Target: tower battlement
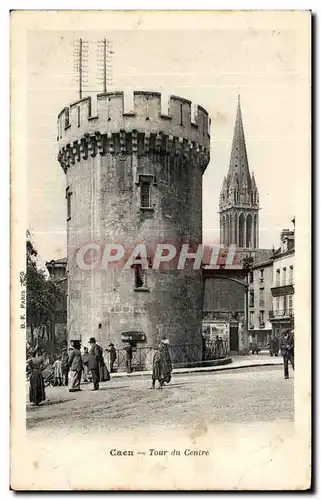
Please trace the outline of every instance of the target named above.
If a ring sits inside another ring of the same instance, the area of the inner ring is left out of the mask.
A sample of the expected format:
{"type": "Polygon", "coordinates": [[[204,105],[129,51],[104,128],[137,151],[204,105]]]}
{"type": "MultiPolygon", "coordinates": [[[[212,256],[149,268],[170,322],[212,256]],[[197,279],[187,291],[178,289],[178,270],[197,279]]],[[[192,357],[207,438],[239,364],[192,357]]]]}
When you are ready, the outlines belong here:
{"type": "Polygon", "coordinates": [[[95,98],[87,97],[78,101],[63,109],[58,116],[58,134],[57,138],[60,149],[72,144],[87,134],[115,135],[122,131],[129,133],[134,132],[148,134],[160,134],[164,136],[175,137],[198,145],[208,152],[210,148],[210,121],[207,111],[199,105],[192,105],[191,101],[172,95],[168,96],[157,92],[140,91],[128,92],[119,91],[102,94],[97,94],[95,98]]]}

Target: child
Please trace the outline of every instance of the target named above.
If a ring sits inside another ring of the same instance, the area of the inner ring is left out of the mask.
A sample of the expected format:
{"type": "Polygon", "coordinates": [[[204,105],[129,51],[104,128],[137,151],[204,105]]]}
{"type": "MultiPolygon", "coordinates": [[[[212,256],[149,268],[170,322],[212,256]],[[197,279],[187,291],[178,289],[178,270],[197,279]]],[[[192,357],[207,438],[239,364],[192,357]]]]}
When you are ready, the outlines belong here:
{"type": "Polygon", "coordinates": [[[62,366],[61,357],[60,355],[54,363],[53,362],[54,374],[54,386],[61,386],[62,384],[62,366]]]}

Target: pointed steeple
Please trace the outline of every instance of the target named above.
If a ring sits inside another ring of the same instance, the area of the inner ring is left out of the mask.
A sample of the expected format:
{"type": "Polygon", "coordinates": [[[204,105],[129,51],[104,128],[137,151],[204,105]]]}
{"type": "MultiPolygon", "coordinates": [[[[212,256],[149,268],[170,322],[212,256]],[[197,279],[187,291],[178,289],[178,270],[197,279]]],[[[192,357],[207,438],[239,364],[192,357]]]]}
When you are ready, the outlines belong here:
{"type": "Polygon", "coordinates": [[[247,155],[240,100],[239,94],[238,99],[236,117],[231,151],[230,162],[227,175],[223,182],[219,203],[220,223],[220,242],[225,245],[235,244],[241,248],[258,248],[259,242],[259,195],[257,186],[255,180],[254,174],[250,174],[247,155]]]}
{"type": "Polygon", "coordinates": [[[251,180],[249,171],[246,147],[242,116],[240,100],[240,95],[238,95],[238,100],[236,117],[233,137],[229,168],[228,175],[229,181],[234,184],[236,181],[236,177],[237,175],[239,187],[243,187],[244,183],[248,184],[251,180]]]}
{"type": "Polygon", "coordinates": [[[255,180],[254,173],[255,172],[252,172],[252,176],[251,180],[252,184],[252,190],[258,189],[257,188],[255,180]]]}

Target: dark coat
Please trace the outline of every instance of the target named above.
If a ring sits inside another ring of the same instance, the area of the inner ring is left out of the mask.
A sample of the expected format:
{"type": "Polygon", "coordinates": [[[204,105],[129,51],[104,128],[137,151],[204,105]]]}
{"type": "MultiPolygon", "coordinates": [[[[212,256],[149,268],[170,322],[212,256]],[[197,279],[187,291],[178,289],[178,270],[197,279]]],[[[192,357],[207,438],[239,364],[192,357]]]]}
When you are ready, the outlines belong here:
{"type": "Polygon", "coordinates": [[[163,378],[166,383],[169,383],[171,379],[172,365],[169,350],[167,344],[162,343],[159,349],[161,361],[163,378]]]}
{"type": "Polygon", "coordinates": [[[104,364],[103,355],[103,351],[101,347],[96,344],[95,344],[90,348],[89,352],[89,356],[88,365],[89,370],[94,370],[98,368],[103,364],[104,364]]]}
{"type": "Polygon", "coordinates": [[[31,403],[38,404],[46,399],[45,394],[45,389],[43,376],[41,370],[42,365],[43,361],[42,357],[34,357],[28,360],[28,367],[30,368],[31,372],[29,390],[29,399],[31,403]]]}
{"type": "Polygon", "coordinates": [[[71,371],[81,372],[83,369],[83,365],[82,361],[81,354],[80,350],[73,348],[70,353],[69,355],[69,359],[68,363],[71,371]]]}
{"type": "Polygon", "coordinates": [[[281,341],[281,352],[282,356],[294,356],[294,338],[292,334],[288,334],[283,337],[281,341]]]}
{"type": "Polygon", "coordinates": [[[158,348],[155,353],[153,357],[153,365],[152,376],[153,380],[155,380],[162,381],[164,377],[163,374],[162,367],[163,369],[161,358],[161,354],[158,348]]]}
{"type": "Polygon", "coordinates": [[[110,360],[111,362],[115,361],[117,356],[115,347],[113,346],[111,346],[109,351],[110,355],[110,360]]]}

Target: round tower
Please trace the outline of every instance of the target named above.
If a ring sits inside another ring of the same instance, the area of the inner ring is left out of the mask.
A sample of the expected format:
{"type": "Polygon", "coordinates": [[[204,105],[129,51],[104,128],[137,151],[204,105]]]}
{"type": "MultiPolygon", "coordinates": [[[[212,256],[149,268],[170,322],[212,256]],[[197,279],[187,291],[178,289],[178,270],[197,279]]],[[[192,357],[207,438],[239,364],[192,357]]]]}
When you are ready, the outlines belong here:
{"type": "Polygon", "coordinates": [[[202,176],[209,161],[210,142],[208,113],[200,106],[192,107],[189,100],[173,96],[166,100],[160,93],[140,91],[131,93],[115,92],[97,95],[95,102],[89,97],[76,102],[63,109],[58,117],[58,159],[66,175],[68,284],[68,338],[80,338],[85,344],[92,335],[105,347],[112,341],[119,348],[129,331],[140,332],[135,336],[139,347],[154,345],[162,337],[168,338],[171,344],[201,344],[202,296],[202,271],[187,265],[182,269],[154,269],[151,261],[147,269],[137,265],[125,269],[121,267],[84,269],[77,263],[76,254],[86,244],[92,242],[101,246],[118,243],[126,247],[141,243],[165,242],[178,246],[184,242],[196,246],[202,243],[202,176]]]}

